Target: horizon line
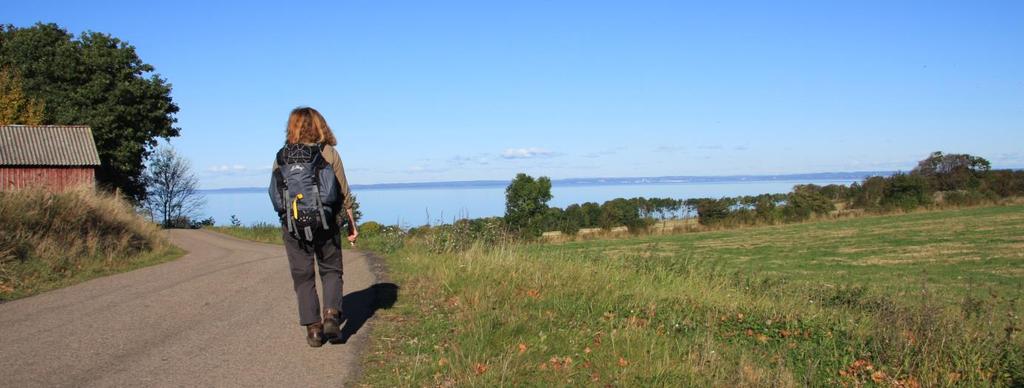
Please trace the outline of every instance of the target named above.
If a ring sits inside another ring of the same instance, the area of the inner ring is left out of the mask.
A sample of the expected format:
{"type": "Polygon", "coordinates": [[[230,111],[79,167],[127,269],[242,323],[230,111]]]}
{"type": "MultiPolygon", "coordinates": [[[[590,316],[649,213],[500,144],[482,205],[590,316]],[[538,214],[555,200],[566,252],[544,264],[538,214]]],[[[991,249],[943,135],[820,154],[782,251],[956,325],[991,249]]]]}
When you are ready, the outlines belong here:
{"type": "MultiPolygon", "coordinates": [[[[634,176],[616,177],[578,177],[551,179],[552,183],[574,185],[662,183],[707,183],[722,182],[732,180],[772,180],[801,179],[821,180],[858,179],[870,176],[895,173],[902,170],[864,170],[862,171],[844,171],[774,174],[699,175],[634,176]],[[691,181],[672,182],[668,180],[689,180],[691,181]],[[647,182],[642,180],[652,180],[647,182]]],[[[512,179],[499,180],[495,179],[481,179],[477,180],[464,180],[409,182],[358,184],[349,185],[351,189],[390,189],[413,188],[435,188],[448,186],[463,187],[489,187],[510,183],[512,179]]],[[[262,186],[240,186],[238,187],[206,188],[199,190],[205,192],[265,190],[262,186]]]]}

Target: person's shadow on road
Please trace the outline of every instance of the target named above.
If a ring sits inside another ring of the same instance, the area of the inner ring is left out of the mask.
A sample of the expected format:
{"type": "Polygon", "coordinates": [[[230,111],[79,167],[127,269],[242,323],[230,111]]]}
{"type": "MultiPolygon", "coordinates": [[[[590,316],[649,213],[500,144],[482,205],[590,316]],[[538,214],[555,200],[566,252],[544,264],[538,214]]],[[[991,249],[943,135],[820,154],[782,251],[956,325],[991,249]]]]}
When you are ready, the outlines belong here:
{"type": "Polygon", "coordinates": [[[389,309],[394,305],[398,297],[399,286],[392,283],[377,283],[365,289],[349,293],[343,297],[342,307],[344,312],[345,322],[339,337],[331,341],[332,344],[342,344],[347,342],[349,338],[361,329],[364,325],[375,313],[379,309],[389,309]]]}

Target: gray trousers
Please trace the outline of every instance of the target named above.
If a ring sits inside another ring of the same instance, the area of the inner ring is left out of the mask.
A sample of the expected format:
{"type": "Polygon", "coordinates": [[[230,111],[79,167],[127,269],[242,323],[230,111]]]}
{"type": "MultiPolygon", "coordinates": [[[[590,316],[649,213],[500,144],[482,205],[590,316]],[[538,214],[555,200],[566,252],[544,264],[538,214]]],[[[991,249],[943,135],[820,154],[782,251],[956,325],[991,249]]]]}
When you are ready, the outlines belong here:
{"type": "Polygon", "coordinates": [[[297,239],[282,228],[284,244],[289,263],[295,291],[298,301],[299,316],[301,325],[307,325],[321,322],[320,303],[316,288],[315,279],[314,262],[318,265],[322,284],[325,309],[332,308],[342,311],[342,263],[340,241],[340,235],[337,230],[333,230],[316,237],[313,242],[302,241],[297,239]]]}

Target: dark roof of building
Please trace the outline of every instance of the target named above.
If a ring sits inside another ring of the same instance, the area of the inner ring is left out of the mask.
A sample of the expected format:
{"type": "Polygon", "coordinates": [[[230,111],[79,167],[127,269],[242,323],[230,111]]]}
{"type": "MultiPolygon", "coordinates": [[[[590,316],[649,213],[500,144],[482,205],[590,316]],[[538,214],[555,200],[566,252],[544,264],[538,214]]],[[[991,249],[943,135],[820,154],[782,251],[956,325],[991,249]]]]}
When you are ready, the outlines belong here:
{"type": "Polygon", "coordinates": [[[0,130],[0,165],[77,166],[96,166],[101,165],[90,127],[74,125],[1,125],[0,130]]]}

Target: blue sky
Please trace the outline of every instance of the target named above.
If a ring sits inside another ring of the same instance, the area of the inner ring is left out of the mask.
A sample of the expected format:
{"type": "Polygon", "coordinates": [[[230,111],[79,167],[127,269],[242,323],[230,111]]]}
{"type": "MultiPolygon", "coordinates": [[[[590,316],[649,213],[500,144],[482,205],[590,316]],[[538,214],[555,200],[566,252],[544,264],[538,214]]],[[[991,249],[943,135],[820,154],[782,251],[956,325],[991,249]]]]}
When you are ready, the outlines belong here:
{"type": "Polygon", "coordinates": [[[1024,167],[1024,1],[936,2],[731,2],[633,1],[401,2],[355,1],[293,4],[246,2],[57,2],[41,0],[3,4],[0,21],[24,27],[39,21],[56,23],[75,33],[90,30],[109,33],[134,45],[141,57],[172,83],[182,135],[170,143],[191,161],[206,188],[264,185],[273,155],[282,142],[287,112],[303,104],[319,109],[335,130],[350,181],[358,184],[446,180],[511,179],[516,172],[564,177],[758,174],[905,169],[935,150],[972,153],[989,158],[996,167],[1024,167]]]}

